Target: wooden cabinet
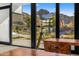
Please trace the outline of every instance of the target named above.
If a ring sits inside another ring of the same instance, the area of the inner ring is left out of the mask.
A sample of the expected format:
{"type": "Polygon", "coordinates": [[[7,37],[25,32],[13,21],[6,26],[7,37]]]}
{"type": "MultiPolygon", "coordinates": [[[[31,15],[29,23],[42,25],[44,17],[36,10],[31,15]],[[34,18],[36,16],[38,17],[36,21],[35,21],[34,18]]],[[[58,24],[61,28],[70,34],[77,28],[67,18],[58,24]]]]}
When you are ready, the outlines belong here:
{"type": "Polygon", "coordinates": [[[45,50],[51,52],[55,52],[59,53],[70,54],[71,53],[70,46],[70,45],[64,42],[60,43],[62,42],[52,41],[45,41],[44,44],[45,50]]]}
{"type": "Polygon", "coordinates": [[[66,43],[62,43],[58,42],[59,43],[59,47],[58,51],[59,53],[70,54],[71,53],[71,49],[70,45],[66,43]]]}

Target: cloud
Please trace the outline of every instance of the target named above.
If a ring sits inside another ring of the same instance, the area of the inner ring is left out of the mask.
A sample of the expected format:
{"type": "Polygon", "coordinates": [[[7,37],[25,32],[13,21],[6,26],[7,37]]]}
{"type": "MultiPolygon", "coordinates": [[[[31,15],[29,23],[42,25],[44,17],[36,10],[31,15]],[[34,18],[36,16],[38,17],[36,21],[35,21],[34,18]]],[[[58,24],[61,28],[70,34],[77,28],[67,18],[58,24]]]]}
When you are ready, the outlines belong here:
{"type": "Polygon", "coordinates": [[[60,13],[63,14],[70,16],[73,16],[74,15],[74,11],[73,10],[63,9],[65,10],[60,10],[60,13]]]}
{"type": "Polygon", "coordinates": [[[36,3],[36,7],[39,7],[41,5],[37,4],[36,3]]]}

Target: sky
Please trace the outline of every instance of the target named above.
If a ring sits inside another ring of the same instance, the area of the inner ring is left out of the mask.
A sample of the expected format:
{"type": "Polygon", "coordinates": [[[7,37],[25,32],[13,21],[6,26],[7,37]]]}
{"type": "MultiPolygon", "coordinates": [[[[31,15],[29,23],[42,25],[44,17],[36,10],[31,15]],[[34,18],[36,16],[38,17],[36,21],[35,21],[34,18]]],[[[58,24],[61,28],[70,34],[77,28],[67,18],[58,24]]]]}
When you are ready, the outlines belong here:
{"type": "MultiPolygon", "coordinates": [[[[60,13],[64,14],[68,16],[74,16],[74,4],[72,3],[60,3],[60,13]]],[[[55,12],[56,10],[56,4],[54,3],[37,3],[36,6],[36,11],[40,10],[41,9],[45,9],[49,11],[50,12],[55,12]]],[[[25,13],[31,14],[31,4],[27,3],[28,4],[24,4],[23,7],[23,12],[27,12],[25,13]]]]}
{"type": "Polygon", "coordinates": [[[68,16],[74,16],[74,4],[72,3],[61,3],[60,6],[60,13],[64,14],[68,16]]]}
{"type": "MultiPolygon", "coordinates": [[[[36,10],[37,8],[36,12],[37,11],[41,9],[45,9],[49,11],[50,12],[55,12],[55,9],[56,5],[51,3],[37,3],[36,6],[36,10]]],[[[30,14],[31,14],[31,4],[27,3],[28,4],[23,4],[23,8],[22,6],[23,9],[23,12],[30,14]]]]}
{"type": "Polygon", "coordinates": [[[56,10],[56,4],[54,3],[37,3],[36,7],[37,5],[37,11],[41,9],[45,9],[49,11],[50,12],[55,12],[56,10]]]}
{"type": "Polygon", "coordinates": [[[27,13],[31,15],[31,4],[27,3],[28,4],[23,4],[22,8],[23,12],[27,13]]]}

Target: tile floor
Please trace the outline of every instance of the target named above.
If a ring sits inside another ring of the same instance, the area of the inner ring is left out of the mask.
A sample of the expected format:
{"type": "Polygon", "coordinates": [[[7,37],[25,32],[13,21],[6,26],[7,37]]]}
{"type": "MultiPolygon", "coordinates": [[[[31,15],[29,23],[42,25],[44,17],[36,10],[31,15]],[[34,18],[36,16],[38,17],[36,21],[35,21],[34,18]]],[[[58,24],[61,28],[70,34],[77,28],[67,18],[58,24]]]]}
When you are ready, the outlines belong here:
{"type": "Polygon", "coordinates": [[[6,52],[14,49],[19,48],[19,47],[12,46],[0,44],[0,53],[6,52]]]}

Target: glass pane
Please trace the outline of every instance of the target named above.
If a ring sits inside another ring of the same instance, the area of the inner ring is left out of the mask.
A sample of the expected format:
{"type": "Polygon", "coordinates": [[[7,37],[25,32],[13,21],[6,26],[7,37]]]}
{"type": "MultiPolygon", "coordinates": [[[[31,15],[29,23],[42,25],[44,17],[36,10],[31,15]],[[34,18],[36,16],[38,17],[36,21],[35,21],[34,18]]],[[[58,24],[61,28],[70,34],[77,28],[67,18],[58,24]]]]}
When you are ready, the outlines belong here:
{"type": "Polygon", "coordinates": [[[13,10],[12,15],[13,19],[12,23],[13,22],[12,34],[13,42],[14,45],[24,46],[31,47],[31,4],[23,4],[17,3],[19,4],[13,4],[13,10]]]}
{"type": "Polygon", "coordinates": [[[9,8],[5,9],[1,9],[0,12],[0,41],[4,42],[8,42],[9,43],[10,42],[9,37],[9,8]]]}
{"type": "Polygon", "coordinates": [[[60,5],[60,38],[67,39],[74,39],[74,4],[72,3],[63,3],[61,4],[60,5]]]}
{"type": "Polygon", "coordinates": [[[37,33],[36,31],[36,37],[37,43],[36,41],[37,45],[37,48],[44,48],[44,40],[49,39],[50,41],[51,38],[55,38],[55,29],[56,25],[55,24],[56,19],[55,18],[55,11],[56,7],[55,9],[56,5],[53,3],[54,4],[50,3],[37,3],[36,6],[37,7],[36,12],[37,14],[36,17],[37,15],[36,24],[37,33]]]}

